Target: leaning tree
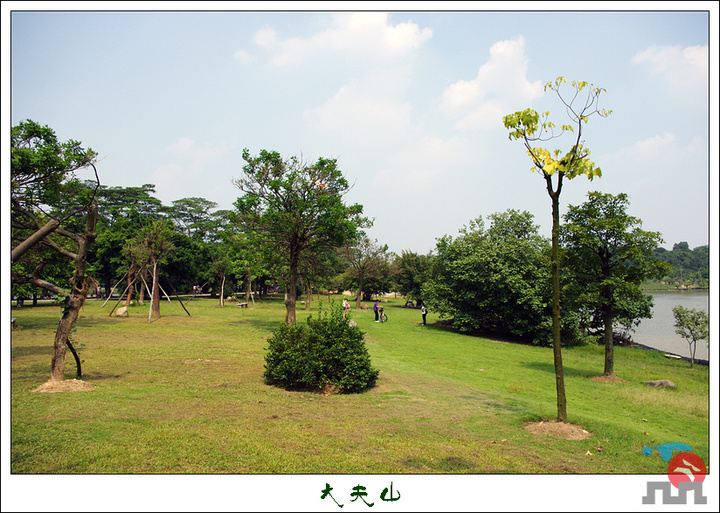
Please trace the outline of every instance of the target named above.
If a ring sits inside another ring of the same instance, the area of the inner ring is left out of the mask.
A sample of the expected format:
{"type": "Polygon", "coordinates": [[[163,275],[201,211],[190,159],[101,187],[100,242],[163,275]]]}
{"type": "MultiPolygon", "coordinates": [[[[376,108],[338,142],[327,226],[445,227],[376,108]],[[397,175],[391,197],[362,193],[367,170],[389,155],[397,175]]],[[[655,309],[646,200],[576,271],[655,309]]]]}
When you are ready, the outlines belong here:
{"type": "Polygon", "coordinates": [[[11,129],[11,210],[12,242],[11,259],[14,264],[29,259],[45,250],[50,250],[69,259],[74,264],[74,271],[67,290],[42,278],[46,260],[41,254],[32,273],[12,273],[12,282],[37,286],[63,298],[63,313],[55,335],[50,378],[52,382],[64,379],[66,349],[70,348],[77,365],[77,375],[82,376],[80,360],[69,338],[91,286],[97,282],[86,274],[89,249],[96,237],[95,231],[98,213],[96,197],[99,180],[94,164],[97,154],[91,149],[83,149],[78,141],[59,142],[52,129],[27,119],[11,129]],[[75,172],[91,166],[95,176],[94,186],[90,189],[76,177],[75,172]]]}
{"type": "Polygon", "coordinates": [[[521,140],[533,162],[532,171],[538,170],[552,202],[552,233],[551,270],[553,290],[553,300],[552,317],[554,362],[556,378],[557,402],[557,420],[563,422],[567,422],[566,402],[561,348],[559,240],[560,222],[559,200],[565,178],[570,179],[583,175],[590,179],[601,176],[601,169],[588,159],[590,152],[585,146],[582,138],[584,126],[592,115],[606,117],[612,112],[598,108],[599,97],[605,90],[583,81],[572,81],[572,92],[566,95],[560,90],[567,81],[564,77],[560,77],[545,85],[545,92],[549,89],[555,92],[565,110],[571,124],[561,125],[560,130],[556,132],[556,125],[549,120],[549,112],[539,113],[532,109],[527,109],[507,115],[503,118],[504,126],[510,131],[509,140],[521,140]],[[567,133],[573,135],[573,143],[566,153],[558,149],[551,151],[538,145],[560,137],[567,133]]]}

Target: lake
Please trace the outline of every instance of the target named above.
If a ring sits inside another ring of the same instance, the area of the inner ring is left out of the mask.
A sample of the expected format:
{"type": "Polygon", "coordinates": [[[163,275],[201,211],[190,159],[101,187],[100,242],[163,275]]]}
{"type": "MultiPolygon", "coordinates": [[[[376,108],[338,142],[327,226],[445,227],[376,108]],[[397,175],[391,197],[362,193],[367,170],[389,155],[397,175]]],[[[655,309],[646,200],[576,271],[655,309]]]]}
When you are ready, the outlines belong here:
{"type": "MultiPolygon", "coordinates": [[[[654,303],[652,319],[643,319],[632,336],[634,342],[663,351],[690,358],[690,350],[688,344],[684,338],[675,333],[674,318],[672,308],[678,305],[708,312],[709,304],[709,295],[707,290],[680,290],[682,291],[653,292],[654,303]]],[[[695,359],[709,360],[709,353],[706,340],[698,341],[695,359]]]]}

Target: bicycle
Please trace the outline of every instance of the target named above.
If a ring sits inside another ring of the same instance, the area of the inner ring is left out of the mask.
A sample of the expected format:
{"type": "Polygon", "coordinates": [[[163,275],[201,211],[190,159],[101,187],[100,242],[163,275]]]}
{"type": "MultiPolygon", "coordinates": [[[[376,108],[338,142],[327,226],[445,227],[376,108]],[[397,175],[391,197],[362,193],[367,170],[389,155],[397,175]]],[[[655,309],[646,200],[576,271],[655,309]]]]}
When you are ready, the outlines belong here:
{"type": "Polygon", "coordinates": [[[382,323],[387,322],[387,316],[384,312],[384,309],[381,307],[379,311],[379,316],[381,324],[382,323]]]}

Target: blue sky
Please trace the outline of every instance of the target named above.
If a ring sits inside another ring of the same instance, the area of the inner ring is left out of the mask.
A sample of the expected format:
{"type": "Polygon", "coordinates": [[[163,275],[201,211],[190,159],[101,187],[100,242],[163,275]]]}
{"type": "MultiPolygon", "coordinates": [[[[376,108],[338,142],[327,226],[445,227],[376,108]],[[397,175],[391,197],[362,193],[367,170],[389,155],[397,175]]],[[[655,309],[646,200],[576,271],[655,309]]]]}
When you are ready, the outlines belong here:
{"type": "MultiPolygon", "coordinates": [[[[346,201],[361,204],[376,224],[368,233],[394,251],[432,251],[437,237],[453,235],[473,218],[511,209],[531,211],[543,234],[549,236],[550,200],[521,143],[508,141],[502,115],[530,107],[539,111],[549,110],[558,125],[566,121],[558,101],[541,87],[558,76],[587,81],[607,89],[600,106],[614,111],[608,119],[593,118],[585,129],[585,141],[604,176],[591,182],[582,177],[566,183],[560,200],[563,206],[581,204],[590,190],[629,194],[631,214],[643,220],[644,229],[662,232],[666,248],[685,240],[693,247],[709,243],[708,76],[709,15],[705,12],[363,12],[16,12],[12,13],[11,88],[12,125],[26,118],[51,126],[61,139],[76,138],[99,153],[100,180],[107,186],[138,186],[150,182],[165,205],[184,197],[203,197],[228,210],[241,192],[231,182],[241,174],[243,147],[255,155],[263,148],[313,161],[320,157],[335,158],[353,187],[346,201]]],[[[568,149],[570,142],[560,140],[554,147],[568,149]]],[[[707,9],[710,3],[688,4],[707,9]]]]}

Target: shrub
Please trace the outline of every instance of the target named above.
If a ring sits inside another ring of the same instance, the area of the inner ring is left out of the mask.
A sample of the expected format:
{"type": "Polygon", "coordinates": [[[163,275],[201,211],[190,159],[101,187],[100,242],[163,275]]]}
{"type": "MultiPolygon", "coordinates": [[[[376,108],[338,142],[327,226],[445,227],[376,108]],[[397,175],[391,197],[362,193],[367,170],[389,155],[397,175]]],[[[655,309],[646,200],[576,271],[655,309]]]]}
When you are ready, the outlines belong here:
{"type": "Polygon", "coordinates": [[[323,390],[332,390],[343,393],[359,392],[375,384],[379,371],[371,367],[370,358],[364,343],[364,334],[357,326],[350,326],[343,315],[341,306],[332,304],[329,312],[320,311],[318,317],[309,316],[305,325],[298,323],[281,325],[268,340],[269,345],[264,374],[267,383],[279,386],[286,389],[323,390]]]}

